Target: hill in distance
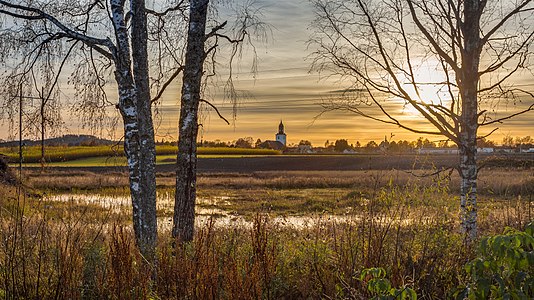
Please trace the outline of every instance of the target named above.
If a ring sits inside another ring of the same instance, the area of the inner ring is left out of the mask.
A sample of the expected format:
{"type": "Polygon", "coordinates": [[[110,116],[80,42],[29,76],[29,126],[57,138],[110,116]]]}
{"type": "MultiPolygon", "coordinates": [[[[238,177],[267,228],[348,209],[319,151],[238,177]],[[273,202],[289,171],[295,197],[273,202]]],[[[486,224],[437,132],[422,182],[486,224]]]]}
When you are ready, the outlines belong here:
{"type": "MultiPolygon", "coordinates": [[[[114,141],[99,138],[92,135],[74,135],[70,134],[68,135],[64,135],[60,137],[45,139],[45,146],[88,146],[107,145],[111,145],[117,143],[114,141]]],[[[0,147],[15,147],[19,145],[19,140],[14,141],[0,142],[0,147]]],[[[26,139],[22,142],[26,146],[36,146],[41,144],[41,140],[33,140],[26,139]]]]}

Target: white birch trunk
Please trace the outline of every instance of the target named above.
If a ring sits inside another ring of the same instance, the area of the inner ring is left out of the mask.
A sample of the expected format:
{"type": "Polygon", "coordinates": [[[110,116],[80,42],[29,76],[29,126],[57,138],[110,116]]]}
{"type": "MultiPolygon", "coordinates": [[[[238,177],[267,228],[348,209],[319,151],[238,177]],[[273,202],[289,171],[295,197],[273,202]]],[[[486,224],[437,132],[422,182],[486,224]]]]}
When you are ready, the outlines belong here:
{"type": "MultiPolygon", "coordinates": [[[[130,58],[130,42],[124,16],[124,1],[118,0],[111,0],[111,9],[116,35],[117,44],[114,58],[116,70],[115,77],[118,85],[119,99],[118,107],[122,116],[124,125],[124,148],[128,163],[130,190],[133,209],[133,226],[137,245],[142,255],[150,262],[154,259],[156,236],[155,182],[154,168],[155,158],[154,137],[152,128],[146,129],[153,126],[150,111],[150,97],[140,99],[139,95],[146,97],[147,90],[141,83],[141,89],[137,89],[132,72],[132,62],[130,58]],[[147,105],[151,117],[147,120],[147,105]]],[[[133,70],[138,72],[137,80],[142,81],[141,76],[148,76],[148,67],[143,70],[146,65],[143,61],[143,48],[140,53],[133,54],[134,62],[133,70]]],[[[135,47],[144,42],[139,40],[143,38],[142,34],[132,38],[136,40],[135,47]]],[[[146,52],[146,39],[144,51],[146,52]]]]}
{"type": "Polygon", "coordinates": [[[478,71],[481,48],[480,41],[480,18],[482,11],[478,0],[469,0],[465,1],[464,18],[464,50],[462,53],[462,64],[461,75],[459,79],[460,94],[462,99],[461,124],[459,140],[460,160],[460,167],[461,185],[460,189],[461,207],[460,217],[462,229],[464,232],[468,243],[473,242],[477,236],[477,174],[476,151],[476,144],[478,125],[478,88],[479,76],[478,71]]]}
{"type": "Polygon", "coordinates": [[[139,161],[140,191],[140,199],[132,199],[136,203],[137,211],[133,211],[139,219],[139,222],[134,223],[134,229],[138,243],[144,256],[148,261],[155,262],[155,249],[157,241],[156,193],[156,183],[155,166],[156,156],[154,130],[152,117],[150,92],[149,83],[149,74],[147,44],[148,37],[147,30],[147,20],[144,0],[131,0],[131,10],[133,14],[131,26],[131,36],[133,68],[134,81],[136,89],[137,110],[138,114],[139,142],[139,148],[140,152],[139,161]]]}
{"type": "Polygon", "coordinates": [[[173,220],[173,236],[181,241],[189,241],[193,240],[195,214],[197,153],[198,111],[203,70],[206,17],[209,0],[191,0],[190,5],[190,19],[182,89],[181,106],[179,125],[179,133],[177,163],[175,204],[173,220]]]}

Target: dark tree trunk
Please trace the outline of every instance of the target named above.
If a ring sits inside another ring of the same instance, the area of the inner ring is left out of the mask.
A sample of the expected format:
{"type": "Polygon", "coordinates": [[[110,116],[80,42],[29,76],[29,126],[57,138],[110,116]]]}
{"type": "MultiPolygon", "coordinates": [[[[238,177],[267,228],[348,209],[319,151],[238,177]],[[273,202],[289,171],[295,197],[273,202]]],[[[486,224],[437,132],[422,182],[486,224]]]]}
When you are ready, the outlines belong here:
{"type": "Polygon", "coordinates": [[[469,0],[465,2],[464,19],[464,50],[462,53],[462,68],[459,87],[462,100],[460,137],[459,135],[460,165],[461,187],[460,191],[461,201],[461,221],[462,229],[469,241],[475,240],[477,235],[477,182],[476,145],[478,125],[478,89],[479,77],[478,73],[480,52],[480,18],[483,8],[478,0],[469,0]]]}
{"type": "Polygon", "coordinates": [[[198,130],[198,111],[203,71],[203,64],[205,53],[204,49],[206,18],[209,0],[191,0],[190,5],[190,16],[187,45],[183,78],[179,127],[175,203],[172,236],[182,241],[189,241],[193,240],[195,215],[196,185],[197,151],[196,143],[198,130]]]}
{"type": "Polygon", "coordinates": [[[151,262],[155,259],[155,250],[157,239],[156,194],[156,185],[155,166],[156,156],[154,130],[151,109],[151,103],[149,83],[149,75],[147,45],[148,36],[147,31],[147,19],[144,0],[131,0],[132,17],[131,34],[133,69],[133,73],[136,90],[138,120],[140,156],[139,157],[139,171],[140,193],[138,199],[131,199],[137,203],[134,207],[133,213],[134,217],[139,222],[134,222],[134,229],[137,241],[141,250],[147,260],[151,262]]]}
{"type": "Polygon", "coordinates": [[[40,161],[41,167],[41,171],[44,171],[45,163],[46,163],[45,156],[45,129],[46,125],[45,110],[45,99],[42,98],[41,101],[40,111],[41,123],[41,151],[41,156],[40,161]]]}

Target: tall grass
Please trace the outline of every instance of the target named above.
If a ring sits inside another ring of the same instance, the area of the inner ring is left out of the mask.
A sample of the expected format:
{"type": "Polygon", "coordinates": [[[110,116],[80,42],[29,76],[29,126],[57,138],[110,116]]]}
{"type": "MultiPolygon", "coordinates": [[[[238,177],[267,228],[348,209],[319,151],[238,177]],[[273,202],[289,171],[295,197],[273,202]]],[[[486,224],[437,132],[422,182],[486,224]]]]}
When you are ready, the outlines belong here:
{"type": "MultiPolygon", "coordinates": [[[[404,171],[394,170],[390,171],[293,171],[267,172],[257,172],[249,174],[231,173],[202,173],[198,175],[198,185],[201,190],[222,189],[226,191],[237,190],[268,189],[273,190],[288,190],[295,193],[303,189],[347,189],[354,192],[365,192],[392,184],[401,186],[409,184],[415,184],[421,186],[427,186],[432,184],[436,181],[436,177],[416,177],[404,171]]],[[[96,173],[80,171],[49,171],[45,174],[29,170],[25,172],[28,178],[26,182],[37,188],[45,189],[70,190],[74,189],[99,190],[105,187],[128,187],[127,174],[118,172],[96,173]]],[[[519,195],[534,195],[534,174],[532,170],[498,169],[490,172],[483,170],[479,173],[478,184],[478,193],[484,196],[513,198],[519,195]]],[[[158,187],[173,187],[175,183],[175,173],[157,173],[158,187]]],[[[459,175],[455,171],[451,176],[449,181],[442,180],[440,184],[446,184],[452,193],[459,193],[459,175]]],[[[419,175],[429,172],[414,172],[419,175]]]]}
{"type": "MultiPolygon", "coordinates": [[[[193,242],[184,244],[171,239],[168,231],[159,232],[157,279],[152,279],[147,265],[135,247],[129,219],[89,206],[49,203],[29,198],[22,190],[1,186],[0,195],[0,298],[13,299],[145,299],[149,298],[208,299],[294,299],[308,298],[364,299],[372,297],[359,276],[363,270],[372,267],[384,267],[393,286],[414,288],[420,299],[443,299],[460,284],[465,263],[473,258],[475,251],[464,245],[458,226],[456,205],[445,186],[438,183],[425,187],[414,185],[403,187],[390,184],[383,187],[377,186],[365,199],[355,193],[352,200],[356,210],[346,221],[340,221],[327,215],[317,215],[307,228],[280,227],[268,214],[256,214],[250,227],[218,226],[215,219],[199,225],[193,242]]],[[[506,216],[501,208],[496,215],[481,213],[480,227],[484,234],[491,234],[507,225],[516,226],[526,223],[525,201],[503,208],[509,210],[506,216]]]]}

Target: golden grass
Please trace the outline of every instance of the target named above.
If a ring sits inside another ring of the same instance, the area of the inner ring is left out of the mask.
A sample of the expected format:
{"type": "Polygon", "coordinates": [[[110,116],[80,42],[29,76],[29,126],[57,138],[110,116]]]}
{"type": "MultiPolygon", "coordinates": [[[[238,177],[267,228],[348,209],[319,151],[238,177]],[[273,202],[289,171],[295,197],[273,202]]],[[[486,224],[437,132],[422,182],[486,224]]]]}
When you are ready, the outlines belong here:
{"type": "MultiPolygon", "coordinates": [[[[128,208],[118,215],[85,204],[48,202],[28,197],[11,187],[0,186],[0,297],[8,299],[149,299],[285,299],[303,299],[332,298],[367,299],[373,296],[358,276],[364,268],[383,266],[394,286],[414,288],[420,299],[440,299],[451,294],[464,278],[463,265],[474,256],[474,250],[465,246],[458,231],[457,204],[445,186],[436,182],[425,187],[416,185],[405,187],[388,184],[383,187],[374,188],[364,202],[359,194],[347,195],[358,206],[348,221],[341,221],[319,214],[306,228],[281,227],[269,214],[257,214],[248,226],[223,227],[211,221],[198,225],[194,241],[185,245],[172,240],[169,230],[161,230],[158,248],[157,281],[150,278],[150,268],[139,254],[133,241],[128,208]]],[[[527,203],[516,198],[510,201],[500,201],[481,207],[479,224],[482,235],[499,233],[505,225],[519,228],[529,220],[527,203]]],[[[279,197],[280,189],[271,189],[273,200],[279,197]]],[[[325,191],[337,191],[326,187],[325,191]]]]}
{"type": "MultiPolygon", "coordinates": [[[[428,185],[438,181],[445,183],[453,194],[459,191],[459,177],[456,171],[452,173],[450,179],[435,176],[419,177],[430,171],[413,171],[417,176],[402,170],[393,170],[391,171],[294,171],[272,172],[258,172],[249,174],[229,173],[209,173],[199,174],[198,185],[200,190],[222,189],[229,190],[268,189],[321,189],[340,188],[356,190],[364,192],[391,184],[402,186],[410,184],[423,185],[428,185]]],[[[52,190],[69,190],[73,189],[96,190],[109,187],[128,187],[127,173],[118,172],[98,173],[64,170],[66,171],[50,171],[43,173],[36,171],[26,171],[27,183],[36,188],[52,190]]],[[[478,187],[480,195],[495,196],[504,196],[529,195],[534,194],[534,171],[522,169],[493,169],[491,170],[483,170],[479,175],[478,187]]],[[[172,188],[175,183],[175,173],[158,173],[157,182],[159,188],[172,188]]]]}

